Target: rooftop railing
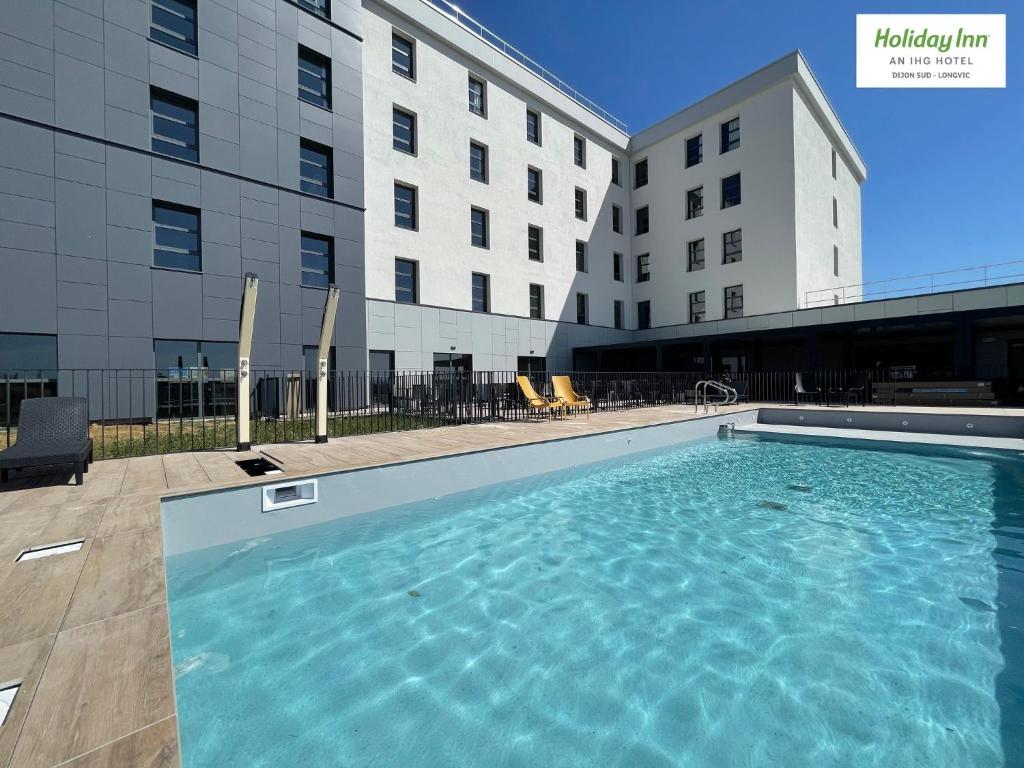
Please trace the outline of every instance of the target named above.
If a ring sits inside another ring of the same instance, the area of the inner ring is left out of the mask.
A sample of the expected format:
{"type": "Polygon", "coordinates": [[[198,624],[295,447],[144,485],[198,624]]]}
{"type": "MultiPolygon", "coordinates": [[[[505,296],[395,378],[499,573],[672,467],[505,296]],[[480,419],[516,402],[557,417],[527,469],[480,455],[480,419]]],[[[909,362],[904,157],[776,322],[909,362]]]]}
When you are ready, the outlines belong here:
{"type": "Polygon", "coordinates": [[[983,287],[989,287],[1024,281],[1024,260],[1017,260],[887,279],[805,292],[804,308],[809,308],[930,294],[949,291],[983,287]]]}
{"type": "Polygon", "coordinates": [[[547,83],[588,111],[624,134],[629,133],[627,124],[613,115],[525,54],[520,51],[447,0],[421,0],[426,4],[453,21],[487,44],[547,83]]]}

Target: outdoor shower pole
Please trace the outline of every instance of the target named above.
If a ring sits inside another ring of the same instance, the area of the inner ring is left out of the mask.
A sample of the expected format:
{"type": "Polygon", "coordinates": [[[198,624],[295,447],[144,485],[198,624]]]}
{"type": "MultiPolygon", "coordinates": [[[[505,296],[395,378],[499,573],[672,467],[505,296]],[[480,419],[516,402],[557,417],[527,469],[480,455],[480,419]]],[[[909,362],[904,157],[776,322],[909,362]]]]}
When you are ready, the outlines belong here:
{"type": "Polygon", "coordinates": [[[243,284],[243,293],[239,326],[238,359],[238,379],[236,383],[236,447],[238,451],[247,451],[251,448],[250,435],[250,357],[259,279],[255,273],[246,273],[243,284]]]}
{"type": "Polygon", "coordinates": [[[329,356],[340,292],[336,285],[331,285],[328,289],[323,315],[318,353],[317,384],[316,429],[315,443],[326,443],[328,439],[327,430],[329,356]]]}

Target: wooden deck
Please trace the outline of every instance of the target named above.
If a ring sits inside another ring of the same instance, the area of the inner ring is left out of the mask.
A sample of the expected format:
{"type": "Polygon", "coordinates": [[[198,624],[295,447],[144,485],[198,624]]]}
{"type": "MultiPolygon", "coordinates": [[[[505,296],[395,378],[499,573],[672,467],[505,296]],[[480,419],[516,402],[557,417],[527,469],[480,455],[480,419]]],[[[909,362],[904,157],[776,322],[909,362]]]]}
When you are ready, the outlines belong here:
{"type": "MultiPolygon", "coordinates": [[[[161,496],[173,493],[243,485],[262,481],[244,475],[234,461],[264,453],[282,465],[288,477],[441,456],[695,418],[694,406],[667,406],[549,422],[486,424],[340,438],[325,444],[268,445],[249,454],[230,452],[193,453],[111,460],[93,463],[82,487],[69,484],[69,477],[26,473],[0,488],[0,683],[22,683],[5,725],[0,726],[0,768],[138,766],[161,768],[179,764],[159,508],[161,496]],[[26,548],[84,538],[80,551],[16,564],[14,559],[26,548]]],[[[753,405],[719,409],[721,413],[758,407],[753,405]]],[[[999,409],[979,409],[982,413],[997,414],[999,409]]]]}

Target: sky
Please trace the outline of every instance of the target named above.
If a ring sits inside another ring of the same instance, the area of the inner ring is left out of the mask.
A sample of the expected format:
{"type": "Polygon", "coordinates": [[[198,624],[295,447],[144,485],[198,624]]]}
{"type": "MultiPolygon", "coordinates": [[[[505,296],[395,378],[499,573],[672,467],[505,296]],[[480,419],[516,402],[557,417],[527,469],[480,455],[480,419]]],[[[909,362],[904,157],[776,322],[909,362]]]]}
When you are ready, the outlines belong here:
{"type": "MultiPolygon", "coordinates": [[[[1024,39],[1024,3],[1019,0],[943,2],[852,2],[844,0],[458,0],[460,8],[629,125],[633,134],[799,47],[868,166],[868,179],[862,187],[863,280],[869,281],[1024,259],[1018,233],[1024,214],[1024,65],[1017,42],[1024,39]],[[857,13],[1005,13],[1007,17],[1007,87],[1003,89],[857,89],[855,81],[855,17],[857,13]]],[[[1024,262],[1001,271],[1024,273],[1024,262]]]]}

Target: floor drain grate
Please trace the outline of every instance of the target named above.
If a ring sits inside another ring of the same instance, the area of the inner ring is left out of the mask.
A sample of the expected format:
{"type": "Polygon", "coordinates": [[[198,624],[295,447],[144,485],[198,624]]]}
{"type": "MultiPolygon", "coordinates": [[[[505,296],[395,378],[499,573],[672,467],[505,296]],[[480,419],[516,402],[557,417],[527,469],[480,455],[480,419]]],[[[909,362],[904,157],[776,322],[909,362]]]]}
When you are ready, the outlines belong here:
{"type": "Polygon", "coordinates": [[[46,557],[74,552],[80,550],[84,543],[84,539],[35,547],[31,547],[21,552],[15,562],[21,562],[39,559],[46,557]]]}
{"type": "Polygon", "coordinates": [[[20,682],[0,689],[0,726],[3,726],[11,709],[13,708],[13,703],[16,695],[20,687],[20,682]]]}

